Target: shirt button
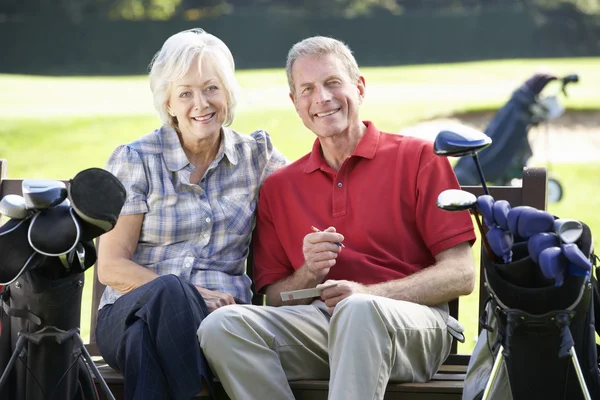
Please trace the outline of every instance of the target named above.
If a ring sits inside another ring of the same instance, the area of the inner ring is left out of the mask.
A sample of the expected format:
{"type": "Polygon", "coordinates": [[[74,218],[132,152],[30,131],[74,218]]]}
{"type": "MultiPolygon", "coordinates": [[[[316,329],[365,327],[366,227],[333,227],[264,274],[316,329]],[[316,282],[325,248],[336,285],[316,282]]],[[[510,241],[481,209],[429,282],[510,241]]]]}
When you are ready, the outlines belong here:
{"type": "Polygon", "coordinates": [[[342,188],[343,184],[340,182],[338,182],[337,186],[339,187],[337,188],[342,188]]]}
{"type": "Polygon", "coordinates": [[[209,223],[211,222],[211,219],[207,217],[205,220],[208,224],[209,223]]]}
{"type": "Polygon", "coordinates": [[[191,267],[191,263],[187,262],[184,266],[187,268],[191,267]]]}

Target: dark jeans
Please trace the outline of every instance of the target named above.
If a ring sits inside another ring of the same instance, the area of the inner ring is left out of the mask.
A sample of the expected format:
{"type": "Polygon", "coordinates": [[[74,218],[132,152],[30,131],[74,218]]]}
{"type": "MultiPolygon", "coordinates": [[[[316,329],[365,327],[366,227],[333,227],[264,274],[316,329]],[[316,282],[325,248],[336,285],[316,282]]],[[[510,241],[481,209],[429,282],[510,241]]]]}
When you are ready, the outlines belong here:
{"type": "Polygon", "coordinates": [[[208,315],[208,310],[202,297],[194,286],[173,275],[164,275],[120,297],[114,304],[104,306],[99,312],[96,330],[96,337],[99,350],[106,362],[113,368],[122,372],[124,376],[125,399],[141,400],[160,399],[191,399],[203,389],[202,378],[210,385],[212,375],[200,348],[196,333],[201,321],[208,315]]]}

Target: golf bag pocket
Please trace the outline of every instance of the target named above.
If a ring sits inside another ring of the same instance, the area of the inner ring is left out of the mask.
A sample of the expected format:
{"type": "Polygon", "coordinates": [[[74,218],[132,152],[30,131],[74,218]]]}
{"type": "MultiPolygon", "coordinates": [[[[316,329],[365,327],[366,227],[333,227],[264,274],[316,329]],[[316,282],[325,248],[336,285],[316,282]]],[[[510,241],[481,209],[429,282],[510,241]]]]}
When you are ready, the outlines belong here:
{"type": "MultiPolygon", "coordinates": [[[[2,306],[10,315],[8,326],[4,326],[0,342],[9,340],[8,355],[15,351],[19,339],[25,334],[42,333],[49,329],[58,329],[66,331],[79,327],[80,321],[81,300],[84,274],[71,274],[61,279],[46,279],[38,273],[47,267],[45,263],[40,268],[25,273],[8,287],[3,297],[2,306]]],[[[59,344],[60,334],[47,337],[37,336],[38,341],[32,340],[25,343],[25,351],[17,360],[10,373],[8,386],[3,388],[0,394],[4,398],[18,400],[39,400],[52,398],[69,399],[76,399],[82,365],[76,361],[78,356],[74,338],[64,334],[59,344]]]]}
{"type": "MultiPolygon", "coordinates": [[[[496,345],[498,336],[498,326],[496,318],[486,318],[485,316],[491,314],[491,306],[488,301],[482,319],[486,320],[481,322],[488,328],[481,330],[475,347],[469,360],[463,391],[462,400],[480,400],[482,397],[491,373],[498,349],[496,345]]],[[[498,376],[494,385],[491,389],[492,399],[512,400],[512,395],[506,367],[503,363],[499,369],[498,376]]]]}

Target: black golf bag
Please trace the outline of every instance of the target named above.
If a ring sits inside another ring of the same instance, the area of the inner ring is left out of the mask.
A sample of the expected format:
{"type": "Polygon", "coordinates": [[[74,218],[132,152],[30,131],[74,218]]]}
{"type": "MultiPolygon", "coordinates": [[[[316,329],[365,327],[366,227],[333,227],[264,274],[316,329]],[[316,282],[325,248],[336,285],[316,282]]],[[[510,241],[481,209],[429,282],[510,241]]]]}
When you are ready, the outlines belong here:
{"type": "MultiPolygon", "coordinates": [[[[0,296],[0,398],[15,400],[79,400],[98,399],[98,394],[89,371],[93,371],[109,398],[113,398],[84,346],[79,334],[81,300],[84,281],[84,271],[96,262],[96,249],[92,239],[113,228],[125,199],[125,189],[113,175],[101,169],[93,168],[81,172],[71,180],[68,189],[49,185],[47,190],[31,194],[30,205],[19,210],[23,217],[13,218],[0,227],[0,283],[3,287],[0,296]],[[44,204],[39,208],[32,208],[31,203],[44,204]],[[44,201],[53,198],[50,203],[44,201]]],[[[36,188],[45,186],[38,181],[36,188]]]]}
{"type": "MultiPolygon", "coordinates": [[[[600,309],[598,285],[593,273],[589,276],[567,276],[560,287],[543,275],[528,253],[526,242],[516,242],[513,247],[513,261],[505,264],[487,259],[483,261],[485,282],[489,297],[485,311],[481,318],[482,330],[468,367],[463,395],[463,399],[554,399],[559,400],[600,399],[600,372],[597,346],[595,341],[596,321],[600,321],[600,309]]],[[[580,250],[593,261],[592,271],[596,270],[597,259],[594,254],[591,233],[587,225],[583,224],[583,233],[576,243],[580,250]]]]}

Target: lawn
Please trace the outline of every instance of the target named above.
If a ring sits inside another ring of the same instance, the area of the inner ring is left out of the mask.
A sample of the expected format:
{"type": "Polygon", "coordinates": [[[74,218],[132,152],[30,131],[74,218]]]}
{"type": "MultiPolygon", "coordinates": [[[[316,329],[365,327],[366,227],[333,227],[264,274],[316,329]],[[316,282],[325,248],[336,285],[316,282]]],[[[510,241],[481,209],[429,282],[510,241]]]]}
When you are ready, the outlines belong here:
{"type": "MultiPolygon", "coordinates": [[[[110,153],[117,145],[133,140],[157,127],[158,121],[153,110],[146,77],[41,77],[0,75],[0,157],[8,160],[8,176],[15,178],[53,178],[68,179],[84,168],[103,166],[110,153]]],[[[363,118],[375,121],[380,129],[393,132],[424,119],[461,111],[496,109],[509,97],[513,89],[539,68],[547,68],[559,74],[578,72],[582,78],[581,83],[570,88],[566,106],[573,109],[600,109],[600,58],[583,59],[535,60],[515,60],[363,69],[367,84],[367,96],[362,111],[363,118]]],[[[305,129],[295,112],[287,95],[285,71],[275,70],[239,71],[238,78],[244,91],[233,128],[246,133],[259,128],[268,130],[272,134],[275,145],[293,160],[308,152],[315,136],[305,129]]],[[[550,211],[563,217],[581,219],[590,225],[595,232],[600,232],[600,216],[595,212],[600,204],[595,191],[600,187],[600,163],[594,164],[553,164],[553,174],[560,178],[566,193],[563,202],[550,206],[550,211]]],[[[471,351],[476,333],[477,300],[474,295],[461,300],[461,320],[468,329],[467,342],[458,348],[463,352],[471,351]]],[[[91,271],[88,271],[82,310],[82,333],[85,338],[89,333],[89,307],[91,295],[91,271]]]]}

